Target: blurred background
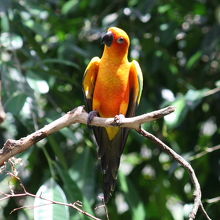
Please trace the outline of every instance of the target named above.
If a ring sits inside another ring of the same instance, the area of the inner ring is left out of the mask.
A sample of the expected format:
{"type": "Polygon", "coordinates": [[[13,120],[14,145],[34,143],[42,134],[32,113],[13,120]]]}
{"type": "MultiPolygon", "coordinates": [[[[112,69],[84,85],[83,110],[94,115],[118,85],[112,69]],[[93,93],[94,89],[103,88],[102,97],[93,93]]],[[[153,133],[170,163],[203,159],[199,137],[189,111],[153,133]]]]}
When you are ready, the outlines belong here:
{"type": "MultiPolygon", "coordinates": [[[[81,84],[84,71],[91,58],[102,54],[103,46],[100,42],[100,35],[111,26],[117,26],[125,30],[131,38],[131,45],[129,59],[138,59],[144,75],[144,89],[138,114],[149,112],[170,105],[176,106],[176,112],[160,120],[143,125],[145,129],[157,136],[190,162],[195,170],[202,188],[204,206],[212,219],[218,219],[220,215],[219,207],[220,185],[220,151],[206,153],[207,149],[212,149],[220,144],[220,34],[220,4],[218,0],[171,1],[163,0],[131,0],[127,1],[85,0],[0,0],[0,66],[2,86],[1,96],[3,108],[7,114],[4,122],[0,124],[0,147],[8,138],[18,139],[31,133],[58,118],[75,107],[85,104],[81,84]]],[[[155,220],[186,220],[192,207],[193,199],[193,186],[187,172],[154,144],[131,130],[122,158],[116,191],[108,205],[110,219],[155,220]]],[[[64,129],[52,135],[18,156],[23,160],[15,163],[18,175],[29,192],[40,195],[44,189],[54,200],[70,202],[82,201],[84,209],[93,215],[106,220],[103,208],[93,209],[101,203],[99,196],[102,191],[102,176],[91,129],[84,125],[77,124],[64,129]]],[[[0,219],[33,219],[35,214],[36,219],[60,219],[85,220],[89,218],[67,207],[55,206],[45,206],[35,209],[23,209],[9,214],[15,207],[40,204],[34,198],[22,197],[0,201],[0,219]]],[[[19,184],[3,172],[0,177],[0,187],[2,192],[9,192],[9,184],[19,191],[19,184]]],[[[197,219],[205,219],[199,211],[197,219]]]]}

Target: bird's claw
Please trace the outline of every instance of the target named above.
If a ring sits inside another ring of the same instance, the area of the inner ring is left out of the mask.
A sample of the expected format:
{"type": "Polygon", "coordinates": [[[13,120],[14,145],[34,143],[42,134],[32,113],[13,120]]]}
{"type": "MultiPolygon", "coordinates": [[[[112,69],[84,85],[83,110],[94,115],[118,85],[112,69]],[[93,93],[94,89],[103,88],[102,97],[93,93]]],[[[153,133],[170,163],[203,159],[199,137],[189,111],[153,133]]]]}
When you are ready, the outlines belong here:
{"type": "Polygon", "coordinates": [[[120,115],[116,115],[114,118],[114,123],[113,121],[112,125],[117,126],[123,125],[122,124],[122,119],[123,119],[126,117],[122,114],[118,114],[120,115]]]}
{"type": "Polygon", "coordinates": [[[89,127],[91,123],[95,116],[96,118],[98,116],[98,112],[96,111],[91,111],[88,113],[87,124],[89,127]]]}

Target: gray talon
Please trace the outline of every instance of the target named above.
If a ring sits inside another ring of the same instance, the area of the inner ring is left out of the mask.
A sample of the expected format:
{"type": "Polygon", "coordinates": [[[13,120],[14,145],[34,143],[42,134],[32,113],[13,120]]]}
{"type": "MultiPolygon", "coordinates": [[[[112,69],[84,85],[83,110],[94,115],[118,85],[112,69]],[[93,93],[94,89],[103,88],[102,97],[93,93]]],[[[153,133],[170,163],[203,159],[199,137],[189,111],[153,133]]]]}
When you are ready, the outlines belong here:
{"type": "Polygon", "coordinates": [[[98,116],[98,112],[96,111],[90,111],[88,114],[87,123],[88,127],[90,125],[93,119],[93,118],[98,116]]]}

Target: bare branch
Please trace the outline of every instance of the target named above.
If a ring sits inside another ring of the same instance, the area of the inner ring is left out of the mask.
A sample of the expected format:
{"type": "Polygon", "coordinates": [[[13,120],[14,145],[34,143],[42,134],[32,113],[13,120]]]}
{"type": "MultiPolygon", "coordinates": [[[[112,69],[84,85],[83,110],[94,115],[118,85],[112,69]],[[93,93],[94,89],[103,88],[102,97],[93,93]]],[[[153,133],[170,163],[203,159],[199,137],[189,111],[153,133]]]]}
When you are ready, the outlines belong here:
{"type": "MultiPolygon", "coordinates": [[[[194,220],[196,216],[199,206],[208,220],[210,219],[203,206],[201,200],[201,192],[200,185],[193,169],[191,165],[182,157],[165,144],[159,139],[150,133],[141,128],[141,124],[155,120],[160,118],[175,111],[175,109],[173,106],[169,106],[169,107],[145,114],[138,116],[130,118],[124,118],[120,121],[120,125],[115,118],[105,118],[95,117],[92,121],[91,125],[96,126],[103,127],[116,126],[132,128],[136,130],[143,136],[148,138],[159,145],[159,146],[171,156],[184,167],[187,169],[191,178],[195,188],[194,195],[195,195],[194,204],[193,208],[189,217],[189,220],[194,220]]],[[[80,123],[87,124],[88,113],[84,111],[83,106],[80,106],[67,113],[60,118],[45,126],[41,129],[25,137],[18,140],[7,140],[0,152],[0,164],[4,164],[9,158],[19,153],[24,151],[36,143],[45,138],[51,134],[63,128],[75,123],[80,123]]],[[[64,205],[70,206],[76,209],[80,212],[86,215],[88,215],[74,203],[72,204],[63,204],[64,205]]],[[[56,202],[46,199],[45,200],[54,204],[62,204],[61,202],[56,202]]],[[[29,193],[24,188],[25,194],[31,196],[36,196],[29,193]]],[[[12,196],[8,194],[4,198],[9,198],[12,196]]]]}
{"type": "MultiPolygon", "coordinates": [[[[17,140],[8,139],[0,151],[0,166],[11,157],[26,150],[36,143],[45,138],[51,134],[57,132],[63,128],[75,123],[80,123],[87,124],[88,113],[84,111],[83,106],[79,106],[58,119],[45,126],[39,130],[27,136],[17,140]]],[[[127,127],[137,129],[139,128],[141,124],[151,121],[156,120],[159,118],[163,117],[168,114],[173,112],[176,109],[170,105],[169,107],[135,117],[122,119],[120,126],[123,127],[127,127]]],[[[103,127],[114,126],[118,126],[114,118],[105,118],[95,117],[92,122],[91,125],[103,127]]]]}
{"type": "Polygon", "coordinates": [[[23,206],[16,208],[15,208],[9,213],[12,214],[14,212],[18,211],[22,209],[32,209],[44,206],[51,205],[54,203],[50,202],[46,204],[42,204],[37,206],[32,205],[28,206],[23,206]]]}
{"type": "Polygon", "coordinates": [[[204,216],[209,220],[211,220],[211,219],[207,213],[202,203],[200,203],[200,208],[204,216]]]}
{"type": "Polygon", "coordinates": [[[48,202],[48,203],[36,206],[33,205],[29,206],[22,206],[14,209],[9,213],[12,213],[19,210],[24,208],[31,209],[33,209],[42,206],[54,204],[67,206],[75,209],[79,212],[95,220],[101,220],[101,219],[94,216],[80,208],[78,207],[82,207],[82,203],[79,201],[77,201],[73,203],[67,203],[56,201],[42,197],[41,195],[39,196],[36,195],[28,192],[25,188],[19,177],[14,175],[13,173],[7,173],[11,176],[15,178],[19,181],[20,185],[22,188],[24,192],[22,193],[16,193],[12,192],[10,193],[6,193],[0,192],[0,195],[4,195],[3,196],[1,199],[0,197],[0,201],[14,197],[27,197],[27,196],[35,198],[41,199],[48,202]]]}
{"type": "Polygon", "coordinates": [[[159,145],[160,148],[167,153],[172,157],[179,163],[184,167],[186,168],[189,173],[190,176],[192,181],[195,188],[194,194],[195,198],[194,201],[194,205],[189,217],[189,220],[194,220],[195,218],[199,207],[201,207],[202,212],[205,213],[205,214],[208,218],[210,220],[210,219],[207,214],[203,207],[201,200],[201,190],[200,185],[193,168],[192,167],[187,161],[173,150],[159,139],[152,134],[148,132],[143,129],[140,129],[136,131],[145,137],[149,138],[152,141],[159,145]]]}
{"type": "Polygon", "coordinates": [[[220,88],[218,87],[215,88],[210,90],[208,90],[205,94],[205,96],[209,96],[214,94],[218,92],[220,92],[220,88]]]}
{"type": "Polygon", "coordinates": [[[34,194],[30,193],[26,191],[26,192],[18,194],[4,194],[4,197],[0,199],[0,201],[14,197],[25,197],[30,196],[28,197],[38,198],[49,202],[46,204],[41,205],[37,206],[24,206],[13,209],[10,213],[12,213],[21,209],[26,208],[30,209],[39,207],[41,206],[54,204],[67,206],[75,209],[79,212],[95,220],[101,220],[101,219],[96,217],[85,211],[77,206],[75,202],[73,203],[65,203],[57,201],[52,200],[38,196],[34,194]]]}
{"type": "Polygon", "coordinates": [[[208,148],[205,148],[204,151],[201,152],[197,154],[190,157],[189,160],[190,161],[197,159],[209,153],[213,152],[217,150],[220,150],[220,145],[216,145],[216,146],[208,148]]]}
{"type": "Polygon", "coordinates": [[[206,203],[210,204],[220,202],[220,196],[217,197],[205,200],[206,203]]]}

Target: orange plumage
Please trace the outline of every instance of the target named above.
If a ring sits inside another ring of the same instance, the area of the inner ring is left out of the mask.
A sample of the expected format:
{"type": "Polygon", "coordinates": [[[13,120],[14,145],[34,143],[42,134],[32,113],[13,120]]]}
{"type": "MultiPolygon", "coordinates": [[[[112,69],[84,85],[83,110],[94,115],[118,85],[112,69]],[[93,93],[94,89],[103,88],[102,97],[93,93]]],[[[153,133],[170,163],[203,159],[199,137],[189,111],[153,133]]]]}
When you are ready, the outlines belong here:
{"type": "MultiPolygon", "coordinates": [[[[127,57],[128,55],[128,50],[130,43],[128,35],[121,29],[112,26],[103,37],[103,41],[105,45],[103,54],[101,58],[94,57],[89,64],[85,72],[83,83],[83,86],[88,108],[89,111],[96,110],[101,117],[113,117],[117,115],[122,114],[127,117],[134,116],[136,108],[140,99],[142,88],[142,73],[138,63],[135,61],[129,62],[127,57]]],[[[93,129],[99,149],[99,155],[101,159],[101,163],[104,174],[104,194],[105,202],[107,202],[115,186],[115,182],[122,152],[128,135],[128,129],[116,127],[100,128],[94,127],[93,129]]]]}

